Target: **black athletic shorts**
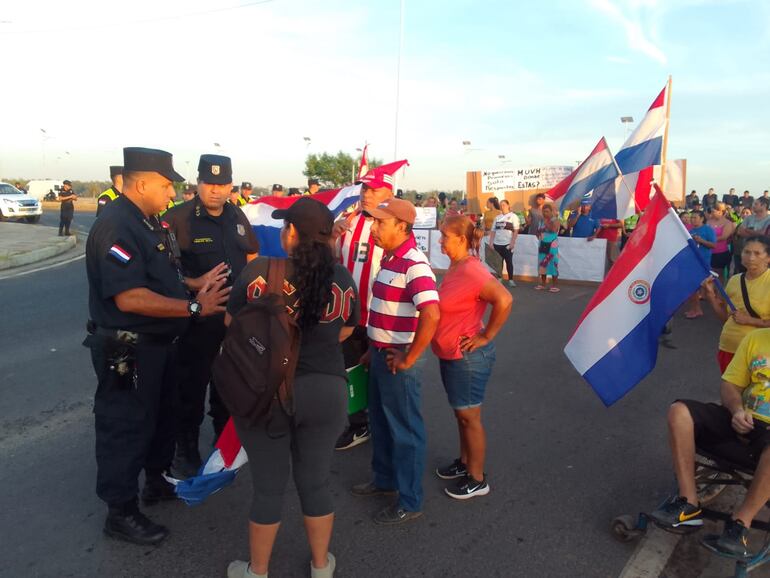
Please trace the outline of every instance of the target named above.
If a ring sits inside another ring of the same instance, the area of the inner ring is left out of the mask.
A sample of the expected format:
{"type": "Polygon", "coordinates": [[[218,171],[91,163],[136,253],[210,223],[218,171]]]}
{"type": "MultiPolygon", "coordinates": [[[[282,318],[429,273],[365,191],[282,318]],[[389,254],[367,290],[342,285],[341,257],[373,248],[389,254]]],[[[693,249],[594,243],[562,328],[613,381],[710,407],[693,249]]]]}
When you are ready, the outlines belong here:
{"type": "Polygon", "coordinates": [[[731,427],[732,415],[723,405],[683,399],[677,401],[683,404],[688,408],[694,423],[696,447],[707,452],[726,459],[739,465],[750,467],[755,467],[763,450],[770,444],[770,424],[766,423],[754,418],[754,429],[745,435],[740,435],[731,427]]]}

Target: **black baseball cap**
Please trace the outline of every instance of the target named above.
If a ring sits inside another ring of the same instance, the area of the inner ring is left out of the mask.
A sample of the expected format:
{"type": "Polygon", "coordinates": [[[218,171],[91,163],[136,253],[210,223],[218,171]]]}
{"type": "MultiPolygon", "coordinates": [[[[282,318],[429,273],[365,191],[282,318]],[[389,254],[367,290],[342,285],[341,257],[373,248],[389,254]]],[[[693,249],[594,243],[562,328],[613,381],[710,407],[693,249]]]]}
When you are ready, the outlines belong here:
{"type": "Polygon", "coordinates": [[[203,182],[209,184],[227,184],[232,182],[232,166],[230,157],[214,154],[203,154],[200,158],[198,168],[198,179],[203,182]]]}
{"type": "Polygon", "coordinates": [[[274,210],[272,214],[272,219],[284,220],[294,225],[301,235],[322,241],[328,241],[331,235],[334,222],[333,214],[325,204],[309,197],[302,197],[293,203],[289,208],[274,210]]]}
{"type": "Polygon", "coordinates": [[[135,172],[155,172],[172,181],[179,182],[186,180],[174,170],[172,154],[162,150],[139,147],[127,147],[123,149],[124,163],[124,173],[135,172]]]}
{"type": "Polygon", "coordinates": [[[114,178],[115,176],[122,175],[124,167],[122,166],[114,165],[109,167],[110,174],[110,178],[114,178]]]}

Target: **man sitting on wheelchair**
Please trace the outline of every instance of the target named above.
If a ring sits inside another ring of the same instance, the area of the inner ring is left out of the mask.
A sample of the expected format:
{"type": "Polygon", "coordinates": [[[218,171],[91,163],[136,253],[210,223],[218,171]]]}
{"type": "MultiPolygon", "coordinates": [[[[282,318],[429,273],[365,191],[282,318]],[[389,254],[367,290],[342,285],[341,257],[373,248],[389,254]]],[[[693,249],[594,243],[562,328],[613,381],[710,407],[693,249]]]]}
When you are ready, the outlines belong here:
{"type": "Polygon", "coordinates": [[[756,467],[754,476],[743,502],[726,523],[723,532],[716,541],[707,546],[723,554],[740,558],[748,558],[747,535],[753,519],[770,498],[770,370],[770,329],[758,329],[747,335],[742,341],[729,365],[722,376],[721,391],[721,405],[690,400],[679,400],[673,403],[668,414],[669,437],[680,496],[649,515],[655,522],[664,527],[673,528],[703,526],[703,517],[696,492],[695,465],[696,446],[734,462],[744,463],[747,452],[756,467]],[[724,448],[731,444],[743,450],[744,459],[727,456],[724,448]]]}

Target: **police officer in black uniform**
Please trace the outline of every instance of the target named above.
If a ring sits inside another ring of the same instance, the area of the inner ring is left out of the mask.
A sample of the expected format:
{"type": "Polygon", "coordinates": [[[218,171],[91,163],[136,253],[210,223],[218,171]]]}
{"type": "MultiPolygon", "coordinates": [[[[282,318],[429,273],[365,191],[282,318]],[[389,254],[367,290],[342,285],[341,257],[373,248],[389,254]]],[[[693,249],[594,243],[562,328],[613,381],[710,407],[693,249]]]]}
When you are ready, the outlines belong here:
{"type": "MultiPolygon", "coordinates": [[[[191,201],[170,209],[162,218],[176,238],[181,252],[181,265],[184,276],[195,278],[215,268],[229,287],[245,267],[248,255],[256,256],[260,246],[244,213],[228,201],[232,185],[232,165],[229,157],[204,153],[200,158],[198,169],[198,196],[191,201]]],[[[178,387],[180,403],[177,413],[177,440],[174,472],[181,477],[189,477],[196,474],[201,464],[199,449],[199,430],[204,418],[206,394],[211,378],[211,367],[225,333],[224,314],[194,320],[180,339],[178,366],[178,387]]],[[[216,440],[230,417],[212,383],[209,395],[210,411],[216,440]]]]}
{"type": "Polygon", "coordinates": [[[112,183],[111,187],[102,192],[98,197],[97,202],[96,216],[98,217],[107,205],[117,199],[121,192],[123,185],[123,167],[121,166],[114,165],[109,167],[110,173],[110,178],[112,183]]]}
{"type": "Polygon", "coordinates": [[[77,197],[72,188],[70,180],[63,181],[62,189],[58,195],[58,199],[61,203],[60,212],[59,236],[70,236],[70,228],[74,215],[74,202],[77,201],[77,197]]]}
{"type": "Polygon", "coordinates": [[[141,494],[145,505],[174,497],[174,489],[161,475],[171,464],[174,448],[174,426],[173,405],[175,398],[176,343],[192,317],[222,316],[229,289],[216,282],[217,272],[210,272],[201,278],[188,280],[186,287],[177,263],[178,253],[173,237],[164,232],[155,216],[174,196],[173,181],[184,180],[173,168],[171,154],[156,149],[125,148],[123,194],[105,208],[90,231],[86,247],[86,263],[89,285],[89,334],[84,343],[90,349],[98,384],[94,402],[97,470],[97,494],[110,508],[103,530],[107,535],[139,544],[157,544],[167,536],[168,530],[145,517],[138,508],[137,500],[139,472],[145,470],[145,485],[141,494]],[[187,289],[197,290],[197,295],[191,299],[187,289]]]}

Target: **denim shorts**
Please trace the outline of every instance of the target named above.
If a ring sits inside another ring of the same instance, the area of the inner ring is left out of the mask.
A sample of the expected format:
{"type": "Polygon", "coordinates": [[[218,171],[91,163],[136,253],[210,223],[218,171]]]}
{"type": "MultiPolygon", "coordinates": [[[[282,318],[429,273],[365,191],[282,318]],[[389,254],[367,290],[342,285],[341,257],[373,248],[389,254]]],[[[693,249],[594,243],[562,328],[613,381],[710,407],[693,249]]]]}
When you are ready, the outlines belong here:
{"type": "Polygon", "coordinates": [[[487,382],[491,374],[496,358],[494,343],[490,342],[485,346],[477,349],[472,352],[463,352],[463,359],[449,360],[439,360],[441,377],[451,407],[456,410],[462,410],[480,406],[483,401],[487,382]]]}

